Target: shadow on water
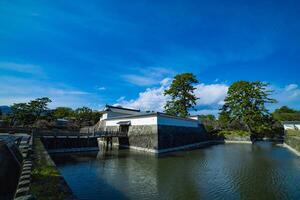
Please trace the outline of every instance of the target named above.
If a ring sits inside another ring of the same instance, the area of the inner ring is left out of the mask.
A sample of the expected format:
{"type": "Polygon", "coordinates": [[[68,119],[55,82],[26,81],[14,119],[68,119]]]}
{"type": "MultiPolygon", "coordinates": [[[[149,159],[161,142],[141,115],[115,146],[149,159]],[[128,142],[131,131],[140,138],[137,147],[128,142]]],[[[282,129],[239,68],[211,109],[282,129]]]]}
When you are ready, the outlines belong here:
{"type": "Polygon", "coordinates": [[[300,181],[300,159],[296,157],[284,148],[265,142],[258,142],[253,145],[249,144],[234,144],[218,145],[195,150],[177,152],[160,156],[155,156],[145,153],[131,151],[127,149],[114,149],[105,151],[59,155],[54,155],[54,159],[59,169],[77,196],[82,199],[270,199],[300,199],[299,185],[300,181]]]}
{"type": "MultiPolygon", "coordinates": [[[[114,157],[112,152],[108,151],[104,153],[99,151],[95,152],[73,153],[55,154],[51,155],[54,161],[57,165],[60,171],[71,188],[74,193],[81,199],[128,199],[124,194],[112,185],[111,185],[104,179],[99,176],[97,170],[99,166],[99,160],[103,161],[110,158],[114,157]]],[[[105,165],[105,162],[101,162],[101,163],[105,165]]]]}

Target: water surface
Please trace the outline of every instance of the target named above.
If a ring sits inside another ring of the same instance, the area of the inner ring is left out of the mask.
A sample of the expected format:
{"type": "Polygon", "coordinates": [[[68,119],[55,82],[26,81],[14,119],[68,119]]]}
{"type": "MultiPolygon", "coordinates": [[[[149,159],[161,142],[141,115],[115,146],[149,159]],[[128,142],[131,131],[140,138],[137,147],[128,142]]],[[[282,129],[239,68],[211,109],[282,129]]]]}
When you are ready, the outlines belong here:
{"type": "Polygon", "coordinates": [[[52,156],[60,171],[77,197],[81,199],[87,199],[91,200],[102,199],[182,199],[300,199],[300,159],[286,149],[271,143],[258,143],[254,145],[246,144],[234,144],[218,145],[196,150],[179,152],[159,157],[143,153],[131,151],[126,149],[122,150],[103,151],[86,153],[52,155],[52,156]]]}

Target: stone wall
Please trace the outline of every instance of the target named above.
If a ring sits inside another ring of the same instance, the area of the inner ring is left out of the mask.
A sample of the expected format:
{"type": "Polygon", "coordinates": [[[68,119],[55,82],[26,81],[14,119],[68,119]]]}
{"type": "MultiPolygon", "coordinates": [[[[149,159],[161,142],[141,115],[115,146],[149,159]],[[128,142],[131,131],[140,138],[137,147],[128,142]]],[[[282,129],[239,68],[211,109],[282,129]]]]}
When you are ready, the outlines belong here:
{"type": "Polygon", "coordinates": [[[198,143],[207,140],[206,135],[206,133],[204,127],[200,125],[199,127],[189,127],[171,126],[159,125],[158,128],[158,150],[177,147],[198,143]]]}
{"type": "MultiPolygon", "coordinates": [[[[157,136],[157,126],[155,125],[137,125],[135,126],[129,126],[128,137],[129,138],[120,138],[119,140],[116,138],[113,139],[113,143],[119,143],[120,145],[127,146],[131,146],[144,148],[151,149],[158,149],[157,136]]],[[[105,128],[107,129],[105,130],[113,131],[117,131],[119,130],[119,126],[110,126],[105,128]]]]}
{"type": "MultiPolygon", "coordinates": [[[[207,140],[206,135],[205,129],[201,126],[197,127],[188,127],[172,126],[158,125],[160,126],[152,125],[141,125],[137,126],[130,126],[128,133],[128,138],[119,138],[121,139],[114,138],[112,143],[116,143],[125,146],[138,147],[147,149],[158,150],[177,147],[193,144],[205,141],[207,140]]],[[[106,128],[106,130],[115,131],[119,130],[119,126],[111,126],[106,128]]]]}
{"type": "Polygon", "coordinates": [[[65,138],[59,137],[42,137],[41,140],[47,150],[60,149],[82,148],[95,147],[97,147],[98,146],[96,137],[63,137],[65,138]]]}
{"type": "Polygon", "coordinates": [[[18,183],[19,176],[21,175],[21,165],[23,160],[22,155],[16,146],[12,143],[7,143],[3,141],[0,141],[0,194],[0,199],[13,199],[14,194],[16,190],[18,183]]]}
{"type": "MultiPolygon", "coordinates": [[[[30,193],[37,199],[44,199],[67,200],[77,200],[76,196],[72,192],[67,183],[61,175],[56,167],[55,163],[53,161],[39,138],[34,138],[34,157],[33,164],[32,181],[30,189],[30,193]]],[[[26,198],[21,198],[24,199],[26,198]]]]}
{"type": "Polygon", "coordinates": [[[290,136],[285,136],[284,140],[284,144],[285,143],[295,150],[300,153],[300,137],[290,136]]]}

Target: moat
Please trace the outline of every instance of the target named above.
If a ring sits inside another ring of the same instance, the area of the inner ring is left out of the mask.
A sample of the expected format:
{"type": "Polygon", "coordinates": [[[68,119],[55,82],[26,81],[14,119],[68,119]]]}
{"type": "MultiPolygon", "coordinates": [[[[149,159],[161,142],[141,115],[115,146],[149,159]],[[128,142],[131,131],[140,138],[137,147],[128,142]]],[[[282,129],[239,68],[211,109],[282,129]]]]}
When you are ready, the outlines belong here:
{"type": "Polygon", "coordinates": [[[128,149],[70,154],[53,154],[52,157],[61,173],[75,194],[80,199],[87,199],[91,200],[95,199],[300,199],[300,158],[296,156],[288,150],[275,144],[266,142],[260,142],[253,145],[247,144],[235,144],[217,145],[205,148],[195,150],[178,152],[157,157],[153,155],[128,150],[128,149]]]}

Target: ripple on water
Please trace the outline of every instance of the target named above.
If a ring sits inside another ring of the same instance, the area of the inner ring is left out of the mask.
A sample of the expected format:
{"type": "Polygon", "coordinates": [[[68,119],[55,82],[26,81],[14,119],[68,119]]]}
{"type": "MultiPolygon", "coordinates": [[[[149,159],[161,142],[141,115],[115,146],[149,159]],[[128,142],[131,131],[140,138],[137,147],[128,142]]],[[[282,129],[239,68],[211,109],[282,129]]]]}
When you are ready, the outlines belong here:
{"type": "Polygon", "coordinates": [[[108,157],[104,154],[96,156],[86,156],[83,154],[75,154],[76,159],[72,161],[68,161],[62,156],[55,159],[58,167],[70,186],[78,197],[84,199],[125,199],[237,199],[300,199],[300,159],[295,157],[283,148],[274,147],[263,143],[255,145],[219,145],[197,150],[185,152],[178,152],[171,155],[166,155],[162,157],[146,156],[142,154],[125,151],[112,152],[108,157]],[[94,188],[89,186],[94,184],[94,188]]]}

